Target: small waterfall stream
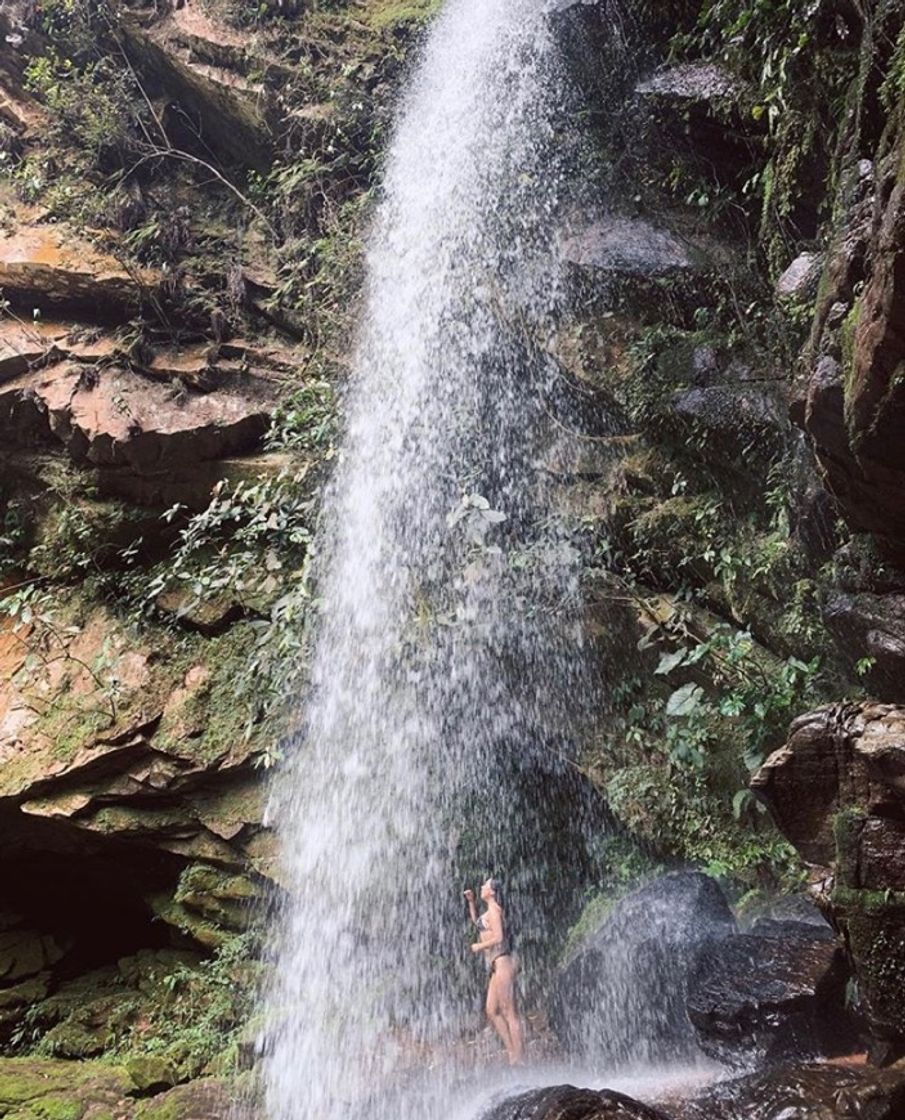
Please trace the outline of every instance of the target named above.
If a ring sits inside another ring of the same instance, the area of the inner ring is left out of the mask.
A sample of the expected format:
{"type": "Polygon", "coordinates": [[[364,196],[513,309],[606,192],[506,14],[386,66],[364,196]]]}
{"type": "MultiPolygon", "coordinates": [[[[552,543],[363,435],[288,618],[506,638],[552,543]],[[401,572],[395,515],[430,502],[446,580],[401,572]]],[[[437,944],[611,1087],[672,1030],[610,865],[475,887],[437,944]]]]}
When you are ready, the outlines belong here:
{"type": "Polygon", "coordinates": [[[567,757],[593,690],[583,649],[576,555],[555,516],[545,464],[564,434],[550,412],[558,374],[547,350],[566,295],[559,241],[575,181],[575,108],[542,0],[449,0],[434,24],[400,110],[368,251],[365,303],[345,410],[347,425],[339,464],[327,494],[311,689],[297,748],[278,780],[271,812],[281,838],[288,899],[278,924],[266,1086],[271,1120],[381,1118],[423,1111],[394,1097],[408,1070],[435,1066],[429,1081],[440,1099],[455,1063],[436,1057],[477,1015],[484,976],[468,950],[461,893],[465,878],[502,875],[517,898],[520,942],[530,978],[532,952],[558,914],[557,881],[567,892],[580,876],[583,846],[554,836],[558,828],[581,835],[581,805],[567,757]]]}

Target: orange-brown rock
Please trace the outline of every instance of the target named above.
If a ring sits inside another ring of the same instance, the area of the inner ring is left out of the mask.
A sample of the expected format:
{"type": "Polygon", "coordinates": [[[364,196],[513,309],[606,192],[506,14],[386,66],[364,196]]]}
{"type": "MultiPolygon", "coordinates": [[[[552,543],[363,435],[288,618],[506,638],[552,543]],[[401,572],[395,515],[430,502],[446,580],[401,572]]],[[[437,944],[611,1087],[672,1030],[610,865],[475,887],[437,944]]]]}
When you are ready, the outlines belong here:
{"type": "Polygon", "coordinates": [[[18,441],[25,429],[26,437],[38,429],[61,442],[74,460],[102,467],[126,467],[138,475],[151,475],[201,461],[217,459],[253,450],[266,430],[277,397],[273,384],[252,376],[226,375],[216,392],[203,393],[149,378],[122,367],[108,366],[88,372],[77,362],[65,361],[21,374],[0,385],[0,429],[7,429],[9,440],[18,441]]]}
{"type": "Polygon", "coordinates": [[[53,307],[88,310],[93,316],[107,316],[135,308],[155,291],[160,277],[149,270],[126,270],[113,258],[99,251],[63,225],[23,224],[0,240],[0,286],[6,298],[30,315],[35,310],[42,312],[53,307]]]}

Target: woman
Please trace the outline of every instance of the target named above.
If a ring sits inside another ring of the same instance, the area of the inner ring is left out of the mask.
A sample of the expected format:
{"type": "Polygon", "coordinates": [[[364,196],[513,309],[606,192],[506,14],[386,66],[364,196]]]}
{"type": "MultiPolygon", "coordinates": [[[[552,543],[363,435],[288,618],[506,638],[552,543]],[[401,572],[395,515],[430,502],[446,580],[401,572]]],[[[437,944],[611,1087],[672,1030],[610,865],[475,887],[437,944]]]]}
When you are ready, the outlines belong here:
{"type": "Polygon", "coordinates": [[[486,907],[480,918],[477,913],[474,893],[471,889],[464,892],[471,920],[479,931],[479,939],[471,947],[473,953],[483,953],[489,972],[489,979],[486,1002],[486,1012],[489,1020],[503,1042],[511,1065],[522,1065],[523,1042],[521,1025],[516,1006],[515,979],[516,967],[511,940],[507,933],[501,881],[490,877],[480,888],[480,897],[486,907]]]}

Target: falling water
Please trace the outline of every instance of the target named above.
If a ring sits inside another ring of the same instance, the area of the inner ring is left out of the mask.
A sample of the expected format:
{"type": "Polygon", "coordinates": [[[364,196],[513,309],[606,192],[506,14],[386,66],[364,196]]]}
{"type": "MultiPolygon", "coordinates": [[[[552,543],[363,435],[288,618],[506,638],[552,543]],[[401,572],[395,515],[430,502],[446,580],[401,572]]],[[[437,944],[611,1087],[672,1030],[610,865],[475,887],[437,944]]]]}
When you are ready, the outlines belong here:
{"type": "Polygon", "coordinates": [[[450,0],[434,25],[401,108],[368,252],[365,303],[347,401],[343,451],[326,502],[318,624],[310,696],[297,749],[281,776],[272,811],[281,837],[288,899],[280,924],[275,985],[269,995],[268,1106],[273,1120],[398,1116],[407,1112],[391,1094],[407,1067],[427,1064],[474,1019],[483,977],[469,951],[461,895],[464,877],[500,873],[514,890],[527,978],[546,928],[556,921],[555,861],[565,862],[564,883],[581,877],[580,800],[568,759],[590,690],[582,642],[575,553],[554,513],[547,465],[564,433],[555,416],[559,382],[549,345],[567,294],[558,246],[576,175],[569,86],[542,0],[450,0]]]}

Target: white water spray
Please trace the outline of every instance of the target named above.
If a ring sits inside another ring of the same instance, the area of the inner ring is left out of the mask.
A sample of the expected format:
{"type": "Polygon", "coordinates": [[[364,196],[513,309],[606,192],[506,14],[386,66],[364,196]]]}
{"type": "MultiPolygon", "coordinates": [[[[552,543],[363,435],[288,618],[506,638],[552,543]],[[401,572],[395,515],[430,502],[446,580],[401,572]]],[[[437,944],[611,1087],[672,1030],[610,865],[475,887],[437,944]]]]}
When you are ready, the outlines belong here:
{"type": "MultiPolygon", "coordinates": [[[[558,244],[572,176],[571,93],[541,0],[450,0],[435,23],[401,109],[367,258],[366,302],[346,406],[347,427],[340,464],[327,494],[312,690],[297,748],[279,780],[273,812],[281,839],[288,900],[279,927],[266,1080],[270,1120],[348,1120],[365,1114],[378,1120],[418,1113],[410,1083],[400,1104],[404,1070],[438,1062],[427,1058],[474,1020],[483,978],[467,950],[461,895],[464,875],[500,874],[518,896],[521,945],[530,976],[531,950],[557,915],[549,862],[562,858],[576,878],[584,853],[562,835],[581,833],[580,805],[566,761],[589,687],[582,647],[575,555],[553,517],[545,458],[563,434],[551,414],[559,377],[547,349],[566,294],[558,244]]],[[[429,1079],[437,1101],[452,1072],[441,1062],[429,1079]]]]}

